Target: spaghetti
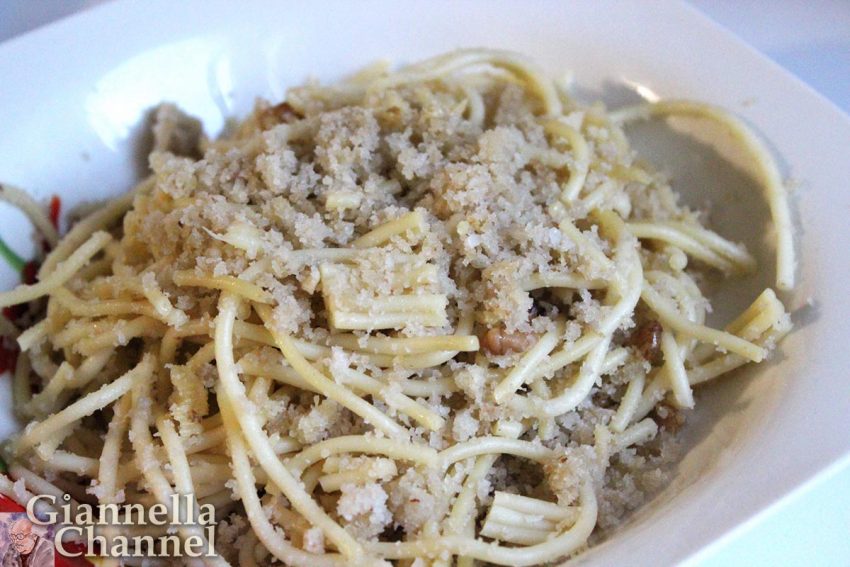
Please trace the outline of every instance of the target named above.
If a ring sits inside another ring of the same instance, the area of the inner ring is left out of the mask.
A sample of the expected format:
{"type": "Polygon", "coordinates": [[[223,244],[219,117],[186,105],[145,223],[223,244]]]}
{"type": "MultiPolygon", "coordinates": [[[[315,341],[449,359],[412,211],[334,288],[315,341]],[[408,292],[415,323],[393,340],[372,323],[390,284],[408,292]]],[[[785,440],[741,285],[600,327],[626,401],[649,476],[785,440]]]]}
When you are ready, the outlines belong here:
{"type": "MultiPolygon", "coordinates": [[[[296,87],[276,107],[260,101],[251,116],[219,140],[204,139],[197,122],[166,104],[158,110],[151,176],[130,193],[96,209],[61,238],[37,205],[20,190],[0,190],[0,197],[22,207],[54,249],[42,261],[37,282],[0,294],[0,307],[38,301],[36,324],[12,331],[22,351],[15,374],[16,410],[31,422],[7,447],[12,476],[26,488],[0,482],[0,490],[13,497],[51,487],[89,503],[169,504],[175,493],[218,506],[217,557],[197,560],[204,564],[401,565],[542,564],[573,555],[618,522],[656,488],[673,446],[676,426],[695,403],[694,388],[749,362],[762,362],[791,326],[783,305],[769,288],[724,331],[704,324],[708,303],[698,284],[713,273],[740,274],[756,269],[747,250],[702,226],[696,213],[680,205],[663,176],[636,160],[623,126],[654,115],[683,114],[711,119],[726,127],[756,160],[775,225],[779,290],[793,287],[795,262],[786,194],[771,154],[740,120],[714,107],[688,102],[664,102],[607,113],[601,105],[582,106],[521,56],[498,51],[468,50],[440,56],[394,72],[376,65],[337,85],[296,87]]],[[[177,535],[204,537],[194,526],[183,526],[177,535]]]]}

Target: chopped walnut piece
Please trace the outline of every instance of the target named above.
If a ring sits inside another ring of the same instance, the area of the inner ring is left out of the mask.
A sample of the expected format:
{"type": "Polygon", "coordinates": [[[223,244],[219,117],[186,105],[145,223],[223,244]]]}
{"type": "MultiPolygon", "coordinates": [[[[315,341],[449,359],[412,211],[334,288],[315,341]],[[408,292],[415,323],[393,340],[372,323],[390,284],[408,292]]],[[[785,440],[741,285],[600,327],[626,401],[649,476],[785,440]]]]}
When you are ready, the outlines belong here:
{"type": "Polygon", "coordinates": [[[659,366],[663,361],[663,355],[661,349],[661,337],[663,329],[660,323],[656,320],[650,320],[637,328],[626,341],[626,345],[633,346],[642,357],[654,366],[659,366]]]}
{"type": "Polygon", "coordinates": [[[675,434],[685,422],[685,416],[681,411],[666,403],[662,402],[655,409],[653,418],[660,428],[675,434]]]}
{"type": "Polygon", "coordinates": [[[268,107],[260,111],[257,115],[257,119],[258,123],[263,130],[269,129],[279,124],[292,122],[303,117],[300,113],[299,113],[287,102],[283,102],[276,105],[268,107]]]}
{"type": "Polygon", "coordinates": [[[534,342],[534,335],[530,333],[521,333],[519,332],[509,333],[503,328],[490,328],[481,339],[481,345],[483,350],[493,355],[499,356],[514,352],[523,352],[532,346],[534,342]]]}

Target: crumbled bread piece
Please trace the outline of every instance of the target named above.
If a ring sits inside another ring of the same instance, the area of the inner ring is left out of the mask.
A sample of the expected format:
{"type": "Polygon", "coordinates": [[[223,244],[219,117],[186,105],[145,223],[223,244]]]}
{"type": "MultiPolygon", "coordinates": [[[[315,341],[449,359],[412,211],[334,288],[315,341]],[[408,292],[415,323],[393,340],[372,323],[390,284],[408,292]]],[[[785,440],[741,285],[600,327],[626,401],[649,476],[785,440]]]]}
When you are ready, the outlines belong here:
{"type": "Polygon", "coordinates": [[[462,442],[474,437],[478,433],[479,425],[479,421],[473,417],[471,410],[465,410],[455,414],[452,426],[452,434],[456,442],[462,442]]]}
{"type": "Polygon", "coordinates": [[[315,443],[324,439],[329,436],[331,425],[339,418],[341,411],[341,406],[332,400],[325,399],[320,402],[307,413],[298,419],[295,434],[297,439],[301,442],[307,444],[315,443]]]}
{"type": "Polygon", "coordinates": [[[337,512],[347,523],[348,529],[354,532],[363,539],[370,539],[380,534],[394,518],[387,507],[387,494],[382,486],[377,483],[368,483],[363,485],[345,484],[341,486],[341,495],[337,504],[337,512]]]}
{"type": "Polygon", "coordinates": [[[416,534],[428,521],[443,517],[448,508],[448,502],[446,498],[447,487],[443,484],[443,480],[432,472],[421,472],[411,467],[406,470],[404,474],[389,483],[389,500],[388,504],[395,522],[402,527],[405,533],[409,535],[416,534]]]}
{"type": "Polygon", "coordinates": [[[319,528],[311,528],[306,530],[303,536],[303,549],[308,552],[316,554],[321,554],[325,552],[325,540],[323,531],[319,528]]]}
{"type": "Polygon", "coordinates": [[[156,109],[152,131],[154,139],[153,152],[168,152],[179,156],[198,157],[203,136],[202,124],[199,120],[184,113],[174,105],[169,103],[163,103],[156,109]]]}

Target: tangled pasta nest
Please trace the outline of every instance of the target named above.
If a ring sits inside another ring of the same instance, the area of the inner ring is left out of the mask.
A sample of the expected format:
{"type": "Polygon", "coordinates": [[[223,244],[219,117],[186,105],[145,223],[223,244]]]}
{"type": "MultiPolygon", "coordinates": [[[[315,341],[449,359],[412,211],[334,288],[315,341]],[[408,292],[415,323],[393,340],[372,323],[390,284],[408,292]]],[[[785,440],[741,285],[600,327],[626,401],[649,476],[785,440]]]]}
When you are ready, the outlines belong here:
{"type": "Polygon", "coordinates": [[[17,485],[3,481],[1,488],[20,499],[35,491],[70,492],[79,502],[165,504],[174,492],[217,507],[217,563],[311,565],[398,563],[536,565],[569,556],[584,547],[595,528],[610,528],[661,484],[682,411],[694,406],[693,387],[765,356],[791,327],[782,304],[770,288],[722,331],[703,324],[709,304],[699,287],[706,272],[745,273],[756,268],[747,250],[702,226],[699,214],[679,204],[665,177],[635,157],[622,126],[655,114],[687,114],[719,121],[756,158],[777,229],[778,287],[793,286],[793,258],[784,190],[769,154],[739,120],[713,107],[687,102],[665,102],[608,113],[602,105],[581,105],[524,59],[511,53],[474,50],[451,53],[393,72],[376,65],[336,85],[295,87],[277,106],[260,101],[252,115],[218,140],[206,140],[198,123],[167,104],[158,109],[151,176],[130,193],[98,208],[76,224],[43,261],[38,283],[0,294],[2,306],[34,301],[37,322],[17,336],[21,349],[15,380],[16,408],[30,423],[8,448],[17,485]]]}

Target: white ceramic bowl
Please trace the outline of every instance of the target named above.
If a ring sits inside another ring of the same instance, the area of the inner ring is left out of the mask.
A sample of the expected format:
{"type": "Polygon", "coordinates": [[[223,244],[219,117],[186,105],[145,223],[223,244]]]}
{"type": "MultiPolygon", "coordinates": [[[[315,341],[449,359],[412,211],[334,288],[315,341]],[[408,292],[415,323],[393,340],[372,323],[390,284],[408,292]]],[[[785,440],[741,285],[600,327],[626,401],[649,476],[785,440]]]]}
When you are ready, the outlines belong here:
{"type": "MultiPolygon", "coordinates": [[[[643,96],[691,98],[722,105],[748,120],[768,141],[796,186],[794,194],[800,262],[798,290],[783,299],[795,312],[796,331],[784,341],[776,361],[746,370],[699,390],[697,411],[685,437],[689,448],[672,485],[613,538],[577,559],[579,564],[670,564],[693,556],[848,453],[850,400],[844,380],[850,366],[850,305],[846,294],[850,278],[850,232],[845,228],[850,207],[850,120],[821,97],[686,5],[666,2],[521,3],[509,2],[344,2],[281,3],[161,0],[107,4],[0,46],[0,178],[44,197],[58,192],[67,204],[115,194],[130,187],[140,171],[133,144],[146,109],[166,99],[201,117],[210,132],[217,132],[226,117],[245,115],[256,96],[279,99],[287,88],[312,75],[329,81],[379,58],[405,63],[457,47],[484,46],[511,49],[531,56],[553,73],[573,72],[581,98],[602,98],[613,106],[643,96]]],[[[655,126],[636,132],[640,149],[674,171],[674,184],[694,205],[713,203],[712,223],[726,235],[746,241],[762,261],[764,273],[748,280],[723,282],[716,301],[718,321],[751,301],[759,286],[771,282],[773,266],[764,206],[745,173],[746,167],[714,132],[699,130],[711,144],[697,142],[671,128],[655,126]]],[[[21,215],[4,206],[0,207],[0,233],[16,250],[28,250],[30,229],[21,215]]],[[[0,416],[0,436],[16,430],[5,380],[0,416]]],[[[9,289],[17,277],[3,268],[0,285],[9,289]]]]}

